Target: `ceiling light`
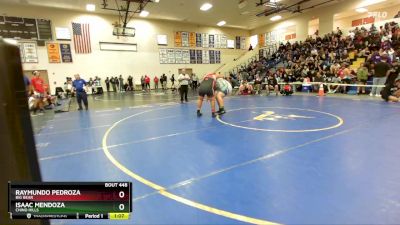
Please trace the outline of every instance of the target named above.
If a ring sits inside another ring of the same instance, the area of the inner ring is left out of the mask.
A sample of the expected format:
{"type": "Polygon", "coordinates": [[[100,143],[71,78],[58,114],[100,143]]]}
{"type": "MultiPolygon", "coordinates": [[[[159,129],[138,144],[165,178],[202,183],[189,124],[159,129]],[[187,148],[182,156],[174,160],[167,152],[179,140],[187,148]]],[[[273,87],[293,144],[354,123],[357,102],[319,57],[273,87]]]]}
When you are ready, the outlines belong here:
{"type": "Polygon", "coordinates": [[[276,21],[281,19],[282,17],[283,16],[277,15],[270,18],[271,21],[276,21]]]}
{"type": "Polygon", "coordinates": [[[144,10],[142,10],[139,15],[141,17],[147,17],[149,14],[149,12],[144,10]]]}
{"type": "Polygon", "coordinates": [[[200,8],[200,10],[205,11],[207,11],[213,7],[213,5],[209,3],[204,3],[200,8]]]}
{"type": "Polygon", "coordinates": [[[222,26],[226,24],[226,21],[221,21],[217,23],[218,26],[222,26]]]}
{"type": "Polygon", "coordinates": [[[358,8],[364,7],[376,4],[387,1],[385,0],[364,0],[360,2],[361,3],[357,5],[357,9],[358,8]]]}
{"type": "Polygon", "coordinates": [[[354,10],[359,13],[364,13],[368,11],[368,9],[364,8],[358,8],[354,10]]]}
{"type": "Polygon", "coordinates": [[[159,3],[161,1],[159,0],[152,0],[156,3],[159,3]]]}
{"type": "Polygon", "coordinates": [[[86,6],[86,10],[89,11],[95,11],[96,7],[95,4],[87,4],[86,6]]]}

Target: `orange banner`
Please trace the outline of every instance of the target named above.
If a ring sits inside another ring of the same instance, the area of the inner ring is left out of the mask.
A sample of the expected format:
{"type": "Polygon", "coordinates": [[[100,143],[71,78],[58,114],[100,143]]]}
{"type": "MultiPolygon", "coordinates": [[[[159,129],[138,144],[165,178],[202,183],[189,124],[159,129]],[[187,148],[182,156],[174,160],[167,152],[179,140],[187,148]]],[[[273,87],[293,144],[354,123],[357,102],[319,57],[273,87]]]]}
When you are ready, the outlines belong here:
{"type": "Polygon", "coordinates": [[[175,32],[175,47],[182,47],[182,35],[181,33],[183,32],[175,32]]]}
{"type": "Polygon", "coordinates": [[[264,47],[266,45],[265,34],[260,34],[258,35],[259,47],[264,47]]]}
{"type": "Polygon", "coordinates": [[[49,63],[61,63],[60,50],[59,44],[52,43],[48,43],[47,46],[48,55],[49,63]]]}
{"type": "Polygon", "coordinates": [[[192,47],[196,47],[196,33],[194,32],[190,32],[189,35],[189,46],[192,47]]]}

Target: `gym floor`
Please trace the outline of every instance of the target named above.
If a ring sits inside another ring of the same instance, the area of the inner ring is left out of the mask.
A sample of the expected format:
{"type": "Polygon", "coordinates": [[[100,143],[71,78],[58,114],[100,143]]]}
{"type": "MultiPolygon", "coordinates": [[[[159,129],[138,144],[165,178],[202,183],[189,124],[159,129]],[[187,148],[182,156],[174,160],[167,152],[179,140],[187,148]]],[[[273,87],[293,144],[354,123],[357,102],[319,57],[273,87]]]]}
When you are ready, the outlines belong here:
{"type": "Polygon", "coordinates": [[[72,104],[70,112],[57,114],[48,113],[33,118],[42,177],[46,181],[133,181],[133,212],[129,221],[68,221],[54,220],[51,224],[241,224],[245,223],[262,224],[397,224],[400,220],[400,152],[398,147],[400,130],[400,105],[387,103],[370,97],[318,97],[314,95],[229,97],[225,99],[227,114],[215,119],[211,119],[209,103],[204,104],[202,118],[196,118],[196,96],[192,94],[190,103],[180,105],[178,95],[157,93],[148,94],[136,93],[124,93],[90,97],[90,111],[75,111],[76,103],[72,104]]]}

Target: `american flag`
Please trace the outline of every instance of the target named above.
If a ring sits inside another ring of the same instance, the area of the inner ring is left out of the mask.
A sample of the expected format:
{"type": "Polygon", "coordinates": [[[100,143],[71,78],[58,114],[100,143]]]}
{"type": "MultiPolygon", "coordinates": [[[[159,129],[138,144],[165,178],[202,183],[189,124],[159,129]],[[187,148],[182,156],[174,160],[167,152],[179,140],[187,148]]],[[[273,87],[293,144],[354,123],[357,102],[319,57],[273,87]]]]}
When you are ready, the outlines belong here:
{"type": "Polygon", "coordinates": [[[90,28],[88,24],[72,23],[73,33],[74,42],[75,52],[79,54],[91,53],[90,28]]]}

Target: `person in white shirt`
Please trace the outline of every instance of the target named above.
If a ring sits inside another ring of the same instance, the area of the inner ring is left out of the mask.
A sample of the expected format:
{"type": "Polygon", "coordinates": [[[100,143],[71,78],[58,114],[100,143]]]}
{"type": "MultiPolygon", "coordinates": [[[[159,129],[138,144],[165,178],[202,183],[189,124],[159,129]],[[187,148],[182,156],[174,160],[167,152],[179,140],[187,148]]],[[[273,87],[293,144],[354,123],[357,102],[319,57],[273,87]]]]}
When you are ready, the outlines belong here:
{"type": "Polygon", "coordinates": [[[185,69],[183,69],[181,74],[178,76],[178,80],[180,85],[180,92],[181,102],[182,104],[185,96],[185,101],[188,102],[187,93],[188,95],[188,89],[190,78],[191,77],[187,74],[186,73],[185,69]]]}

